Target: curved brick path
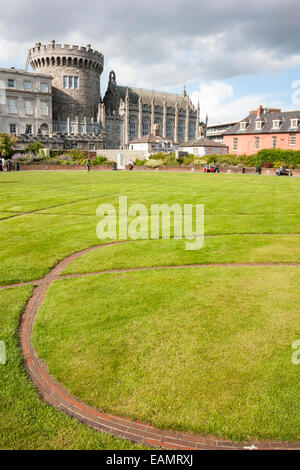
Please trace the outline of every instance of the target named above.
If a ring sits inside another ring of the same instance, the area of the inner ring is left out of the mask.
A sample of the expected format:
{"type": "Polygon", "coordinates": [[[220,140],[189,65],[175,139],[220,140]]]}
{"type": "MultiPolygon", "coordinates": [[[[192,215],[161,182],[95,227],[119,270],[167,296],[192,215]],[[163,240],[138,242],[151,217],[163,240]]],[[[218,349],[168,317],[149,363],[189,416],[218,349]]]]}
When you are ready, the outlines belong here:
{"type": "MultiPolygon", "coordinates": [[[[105,432],[147,446],[169,449],[217,449],[221,450],[228,449],[265,449],[269,450],[292,449],[300,449],[300,443],[285,443],[273,441],[260,442],[236,443],[230,441],[220,440],[212,436],[202,436],[190,433],[160,430],[146,424],[109,414],[103,413],[96,409],[86,405],[81,401],[72,395],[50,375],[45,364],[38,358],[31,342],[32,329],[35,317],[48,289],[52,282],[58,279],[78,277],[101,273],[92,273],[80,275],[60,275],[67,265],[80,256],[93,250],[101,247],[125,242],[116,242],[89,248],[68,256],[52,269],[50,273],[40,280],[0,287],[5,288],[31,284],[35,285],[32,296],[27,304],[21,320],[20,329],[20,344],[24,357],[24,361],[29,377],[36,387],[42,399],[49,404],[98,431],[105,432]]],[[[243,266],[300,265],[300,263],[240,263],[238,264],[218,264],[185,266],[164,266],[152,268],[143,268],[105,271],[105,273],[134,271],[150,269],[203,267],[214,266],[243,266]]]]}

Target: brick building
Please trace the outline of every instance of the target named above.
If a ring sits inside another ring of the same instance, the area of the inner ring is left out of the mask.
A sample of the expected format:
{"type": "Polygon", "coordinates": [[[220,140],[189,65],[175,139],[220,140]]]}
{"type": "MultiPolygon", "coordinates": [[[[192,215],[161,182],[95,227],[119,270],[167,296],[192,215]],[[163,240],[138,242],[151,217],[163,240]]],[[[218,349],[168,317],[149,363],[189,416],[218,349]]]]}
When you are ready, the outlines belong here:
{"type": "Polygon", "coordinates": [[[249,115],[226,131],[223,138],[223,143],[228,146],[229,153],[239,155],[244,154],[251,155],[257,153],[259,150],[267,148],[275,148],[295,150],[300,150],[300,111],[293,111],[283,112],[279,109],[264,108],[260,105],[256,111],[250,111],[249,115]]]}

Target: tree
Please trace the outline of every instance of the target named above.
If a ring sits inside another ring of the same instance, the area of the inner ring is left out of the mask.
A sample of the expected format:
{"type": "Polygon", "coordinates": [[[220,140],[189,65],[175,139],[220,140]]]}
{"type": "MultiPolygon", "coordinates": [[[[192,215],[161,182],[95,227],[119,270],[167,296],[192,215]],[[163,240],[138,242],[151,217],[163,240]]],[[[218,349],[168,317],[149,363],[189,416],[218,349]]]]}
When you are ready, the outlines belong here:
{"type": "Polygon", "coordinates": [[[28,144],[25,149],[26,152],[32,152],[34,155],[38,155],[41,151],[43,149],[43,145],[39,142],[32,142],[28,144]]]}
{"type": "Polygon", "coordinates": [[[9,157],[12,155],[14,148],[15,144],[16,144],[18,139],[15,137],[8,134],[6,134],[0,133],[0,155],[5,158],[5,157],[9,157]]]}

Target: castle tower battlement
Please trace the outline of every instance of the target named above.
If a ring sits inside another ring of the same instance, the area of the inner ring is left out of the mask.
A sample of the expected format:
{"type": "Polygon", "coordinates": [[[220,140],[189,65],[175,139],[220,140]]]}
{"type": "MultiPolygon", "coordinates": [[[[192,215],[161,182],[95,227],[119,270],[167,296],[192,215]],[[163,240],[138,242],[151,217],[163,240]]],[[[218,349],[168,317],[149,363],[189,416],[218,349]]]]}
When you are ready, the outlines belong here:
{"type": "Polygon", "coordinates": [[[53,119],[59,121],[73,120],[78,117],[81,120],[85,118],[96,120],[100,98],[100,77],[103,71],[104,57],[101,53],[91,48],[91,46],[84,47],[80,47],[76,45],[58,44],[53,40],[50,44],[44,45],[37,43],[29,52],[31,66],[35,72],[48,74],[52,76],[53,80],[53,119]]]}
{"type": "Polygon", "coordinates": [[[76,67],[81,59],[80,66],[91,67],[102,72],[103,70],[104,56],[99,52],[92,49],[90,45],[84,47],[76,45],[63,44],[56,44],[55,41],[51,41],[51,43],[47,45],[43,45],[39,42],[29,51],[30,55],[30,63],[32,67],[38,68],[47,65],[63,65],[63,59],[66,59],[65,65],[70,62],[76,67]]]}

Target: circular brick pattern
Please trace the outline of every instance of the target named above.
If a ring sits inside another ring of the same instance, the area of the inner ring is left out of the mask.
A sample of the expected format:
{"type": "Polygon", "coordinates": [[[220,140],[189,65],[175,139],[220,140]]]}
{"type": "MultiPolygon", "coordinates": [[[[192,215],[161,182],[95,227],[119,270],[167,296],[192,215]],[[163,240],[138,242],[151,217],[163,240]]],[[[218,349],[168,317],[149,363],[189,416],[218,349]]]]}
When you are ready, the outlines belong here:
{"type": "Polygon", "coordinates": [[[257,449],[274,450],[300,450],[300,442],[289,443],[276,441],[255,441],[240,443],[218,439],[212,436],[203,436],[191,433],[162,430],[143,423],[105,413],[87,405],[72,395],[50,375],[45,364],[38,358],[31,342],[32,329],[35,317],[49,287],[54,280],[72,278],[99,274],[164,269],[170,269],[221,266],[219,267],[234,266],[273,266],[280,265],[299,266],[300,262],[290,263],[244,263],[168,266],[103,271],[94,273],[70,275],[60,275],[66,266],[77,258],[93,250],[107,246],[126,242],[114,242],[92,247],[73,254],[67,257],[51,270],[43,279],[0,287],[0,289],[31,284],[35,286],[31,297],[27,304],[21,320],[19,335],[20,335],[20,344],[24,358],[24,363],[30,379],[37,389],[42,399],[52,406],[98,431],[108,433],[146,446],[166,449],[211,450],[223,450],[228,449],[253,450],[257,449]]]}

